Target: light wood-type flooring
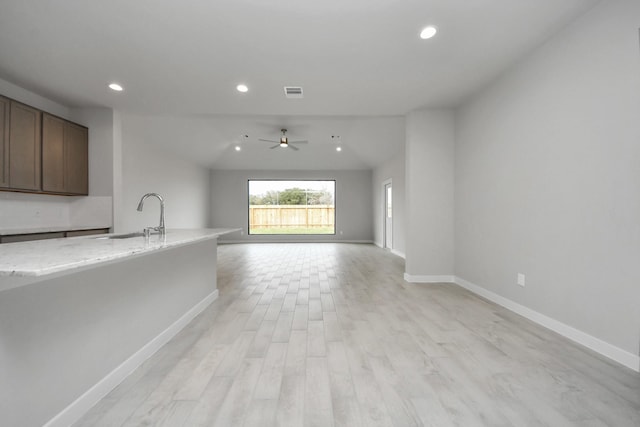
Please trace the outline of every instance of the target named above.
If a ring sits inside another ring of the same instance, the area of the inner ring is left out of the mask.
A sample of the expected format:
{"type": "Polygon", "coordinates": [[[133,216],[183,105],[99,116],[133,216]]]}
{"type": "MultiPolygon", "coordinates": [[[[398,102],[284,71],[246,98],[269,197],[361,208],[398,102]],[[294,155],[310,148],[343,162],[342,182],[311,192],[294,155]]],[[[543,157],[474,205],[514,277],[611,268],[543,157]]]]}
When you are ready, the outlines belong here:
{"type": "Polygon", "coordinates": [[[640,375],[451,284],[410,284],[403,281],[403,260],[375,246],[352,244],[243,244],[218,247],[218,278],[220,298],[81,419],[77,426],[340,426],[582,426],[640,426],[640,375]]]}

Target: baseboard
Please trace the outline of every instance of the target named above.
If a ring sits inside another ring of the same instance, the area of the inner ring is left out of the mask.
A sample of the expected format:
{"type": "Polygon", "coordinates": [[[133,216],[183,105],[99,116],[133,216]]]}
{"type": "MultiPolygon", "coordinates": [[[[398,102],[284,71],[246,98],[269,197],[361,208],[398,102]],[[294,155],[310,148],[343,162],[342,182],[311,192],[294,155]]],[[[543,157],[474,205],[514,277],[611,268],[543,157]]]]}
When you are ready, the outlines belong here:
{"type": "Polygon", "coordinates": [[[391,249],[391,253],[404,259],[406,259],[406,257],[404,253],[396,250],[395,249],[391,249]]]}
{"type": "Polygon", "coordinates": [[[482,287],[465,280],[459,277],[455,277],[455,283],[464,288],[530,320],[600,354],[621,364],[637,372],[640,372],[640,357],[590,335],[563,323],[494,293],[482,287]]]}
{"type": "Polygon", "coordinates": [[[454,283],[454,275],[411,275],[407,273],[404,273],[404,280],[411,283],[454,283]]]}
{"type": "MultiPolygon", "coordinates": [[[[404,259],[406,258],[404,253],[396,250],[394,249],[389,249],[389,250],[391,253],[404,259]]],[[[374,241],[373,244],[379,248],[382,249],[386,249],[378,242],[374,241]]]]}
{"type": "Polygon", "coordinates": [[[277,240],[262,240],[258,241],[250,240],[218,240],[218,244],[271,244],[292,243],[296,244],[303,243],[341,243],[364,244],[375,244],[373,240],[291,240],[279,239],[277,240]]]}
{"type": "Polygon", "coordinates": [[[191,321],[214,301],[218,296],[218,290],[216,289],[156,337],[135,353],[53,418],[46,423],[44,427],[66,427],[72,425],[91,409],[94,405],[102,399],[132,373],[136,369],[181,331],[191,321]]]}

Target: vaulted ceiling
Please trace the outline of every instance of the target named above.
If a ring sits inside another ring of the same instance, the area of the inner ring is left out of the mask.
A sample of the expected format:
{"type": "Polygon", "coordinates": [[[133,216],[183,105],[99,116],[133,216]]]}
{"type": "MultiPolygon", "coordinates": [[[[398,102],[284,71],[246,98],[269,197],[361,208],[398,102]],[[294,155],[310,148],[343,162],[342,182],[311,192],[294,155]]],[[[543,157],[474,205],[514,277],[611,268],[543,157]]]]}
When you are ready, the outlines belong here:
{"type": "Polygon", "coordinates": [[[4,0],[0,12],[0,77],[70,107],[105,106],[124,112],[129,127],[141,138],[178,151],[181,155],[212,167],[252,168],[261,164],[266,168],[291,168],[291,161],[303,168],[372,168],[391,155],[403,144],[402,116],[413,109],[432,107],[454,107],[494,79],[503,71],[593,5],[597,0],[272,0],[184,0],[36,1],[4,0]],[[299,152],[271,150],[257,138],[277,139],[280,127],[289,127],[291,137],[311,141],[299,152]],[[303,86],[303,99],[286,99],[283,86],[303,86]],[[423,40],[417,36],[425,25],[435,25],[439,31],[433,39],[423,40]],[[346,148],[337,161],[331,135],[339,135],[346,148]],[[106,85],[115,80],[126,88],[120,93],[110,91],[106,85]],[[244,150],[232,153],[234,143],[246,134],[244,150]],[[179,129],[186,131],[178,144],[169,136],[179,129]],[[238,83],[248,84],[248,93],[235,91],[238,83]]]}

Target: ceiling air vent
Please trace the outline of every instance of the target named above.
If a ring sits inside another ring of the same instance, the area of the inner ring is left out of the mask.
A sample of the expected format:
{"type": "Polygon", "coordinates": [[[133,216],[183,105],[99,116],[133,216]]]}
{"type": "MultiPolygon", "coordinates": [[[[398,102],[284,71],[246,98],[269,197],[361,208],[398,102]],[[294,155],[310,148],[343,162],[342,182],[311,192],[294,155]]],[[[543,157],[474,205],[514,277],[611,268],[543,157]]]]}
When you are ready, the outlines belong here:
{"type": "Polygon", "coordinates": [[[303,98],[303,92],[302,87],[290,87],[284,86],[285,96],[288,98],[303,98]]]}

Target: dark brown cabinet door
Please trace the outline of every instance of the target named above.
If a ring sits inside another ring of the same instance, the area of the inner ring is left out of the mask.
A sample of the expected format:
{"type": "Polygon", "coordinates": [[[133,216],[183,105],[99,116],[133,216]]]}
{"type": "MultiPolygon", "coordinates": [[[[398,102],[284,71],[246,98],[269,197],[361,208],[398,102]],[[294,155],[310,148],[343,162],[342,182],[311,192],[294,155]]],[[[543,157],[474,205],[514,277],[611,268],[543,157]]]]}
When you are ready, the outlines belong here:
{"type": "Polygon", "coordinates": [[[65,184],[65,192],[73,194],[88,195],[88,129],[66,121],[64,131],[65,184]]]}
{"type": "Polygon", "coordinates": [[[42,187],[43,191],[58,192],[64,192],[65,188],[64,175],[64,121],[48,114],[43,114],[43,121],[42,144],[42,187]]]}
{"type": "Polygon", "coordinates": [[[45,113],[43,119],[43,136],[42,169],[43,191],[57,193],[83,195],[88,195],[88,129],[45,113]]]}
{"type": "Polygon", "coordinates": [[[9,186],[9,121],[10,101],[6,98],[0,97],[0,187],[5,188],[9,186]]]}
{"type": "Polygon", "coordinates": [[[11,100],[10,108],[9,151],[9,188],[25,190],[40,190],[41,156],[41,111],[11,100]]]}

